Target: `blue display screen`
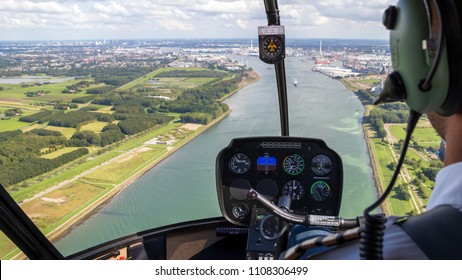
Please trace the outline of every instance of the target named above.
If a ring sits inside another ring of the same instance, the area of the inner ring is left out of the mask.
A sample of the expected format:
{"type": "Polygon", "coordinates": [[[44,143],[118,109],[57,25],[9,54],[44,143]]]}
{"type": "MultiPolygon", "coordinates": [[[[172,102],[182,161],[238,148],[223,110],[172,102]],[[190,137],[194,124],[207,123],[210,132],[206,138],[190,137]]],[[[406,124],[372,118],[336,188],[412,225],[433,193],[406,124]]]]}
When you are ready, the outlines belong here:
{"type": "Polygon", "coordinates": [[[264,155],[266,156],[258,157],[257,160],[257,170],[262,173],[272,173],[276,170],[277,166],[277,159],[274,157],[270,157],[272,156],[264,155]]]}

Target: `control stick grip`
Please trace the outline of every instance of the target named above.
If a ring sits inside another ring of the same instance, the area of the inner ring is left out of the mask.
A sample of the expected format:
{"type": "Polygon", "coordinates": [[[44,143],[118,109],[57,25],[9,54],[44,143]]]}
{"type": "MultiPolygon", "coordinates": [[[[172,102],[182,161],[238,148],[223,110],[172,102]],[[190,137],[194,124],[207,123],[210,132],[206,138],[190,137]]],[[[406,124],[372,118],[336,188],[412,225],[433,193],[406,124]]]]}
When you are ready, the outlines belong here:
{"type": "Polygon", "coordinates": [[[273,203],[255,190],[251,188],[248,194],[249,199],[256,200],[264,207],[273,214],[278,217],[290,223],[302,224],[308,226],[322,226],[326,227],[347,228],[351,228],[359,226],[359,219],[344,219],[340,217],[335,216],[315,215],[308,215],[304,216],[295,214],[288,212],[286,208],[280,208],[273,203]]]}

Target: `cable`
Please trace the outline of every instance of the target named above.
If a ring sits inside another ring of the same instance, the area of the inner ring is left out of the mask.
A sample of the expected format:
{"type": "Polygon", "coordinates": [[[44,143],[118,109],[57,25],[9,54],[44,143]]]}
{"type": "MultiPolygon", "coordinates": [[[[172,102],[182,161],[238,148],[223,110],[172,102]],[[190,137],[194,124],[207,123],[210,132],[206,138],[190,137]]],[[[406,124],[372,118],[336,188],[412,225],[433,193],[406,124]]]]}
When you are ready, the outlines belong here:
{"type": "Polygon", "coordinates": [[[361,228],[360,241],[360,255],[361,259],[383,259],[383,240],[386,218],[383,214],[373,215],[371,213],[374,209],[381,205],[391,191],[399,175],[401,167],[402,167],[408,146],[413,132],[421,115],[422,114],[411,109],[409,115],[409,117],[406,136],[399,160],[397,166],[390,182],[387,188],[377,201],[364,210],[364,224],[361,228]]]}

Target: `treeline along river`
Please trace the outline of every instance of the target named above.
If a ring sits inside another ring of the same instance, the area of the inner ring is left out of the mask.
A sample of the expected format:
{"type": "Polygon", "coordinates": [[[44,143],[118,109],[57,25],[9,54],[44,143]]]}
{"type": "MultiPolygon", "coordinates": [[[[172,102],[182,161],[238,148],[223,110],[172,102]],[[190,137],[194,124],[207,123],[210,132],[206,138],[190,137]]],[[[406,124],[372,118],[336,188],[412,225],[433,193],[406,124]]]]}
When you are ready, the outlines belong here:
{"type": "MultiPolygon", "coordinates": [[[[65,256],[97,244],[136,232],[169,224],[196,219],[221,216],[217,200],[215,181],[215,159],[220,150],[228,145],[232,138],[254,136],[279,136],[280,132],[277,91],[274,70],[254,57],[234,57],[239,61],[246,61],[262,77],[259,81],[246,87],[225,101],[233,111],[228,117],[204,132],[185,146],[163,161],[122,191],[90,217],[71,229],[67,235],[55,244],[65,256]]],[[[329,147],[338,152],[342,158],[344,170],[344,188],[341,212],[342,217],[354,217],[362,214],[362,210],[376,199],[376,192],[366,144],[361,124],[364,109],[352,92],[347,89],[338,81],[312,71],[313,64],[304,62],[299,58],[288,58],[286,63],[289,103],[290,135],[323,139],[329,147]],[[296,88],[292,83],[295,79],[299,83],[296,88]]]]}

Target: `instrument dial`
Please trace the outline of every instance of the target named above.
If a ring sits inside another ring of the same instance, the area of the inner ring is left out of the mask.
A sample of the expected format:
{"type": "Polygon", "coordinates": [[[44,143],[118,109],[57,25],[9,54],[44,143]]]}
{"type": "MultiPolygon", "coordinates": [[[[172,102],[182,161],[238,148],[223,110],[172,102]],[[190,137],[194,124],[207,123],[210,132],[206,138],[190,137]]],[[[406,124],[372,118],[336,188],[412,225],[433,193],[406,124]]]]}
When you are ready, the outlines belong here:
{"type": "Polygon", "coordinates": [[[291,180],[284,184],[283,189],[282,191],[283,195],[287,195],[287,196],[291,197],[292,200],[299,200],[304,196],[305,192],[305,190],[300,182],[296,180],[291,180]]]}
{"type": "Polygon", "coordinates": [[[332,169],[332,162],[330,158],[326,155],[322,154],[319,154],[312,159],[311,164],[311,169],[315,175],[320,176],[324,176],[328,174],[329,174],[332,169]]]}
{"type": "Polygon", "coordinates": [[[246,217],[249,213],[249,209],[247,205],[243,203],[239,203],[239,204],[234,205],[232,209],[232,213],[234,217],[238,219],[242,219],[246,217]]]}
{"type": "Polygon", "coordinates": [[[301,156],[297,154],[293,154],[293,155],[288,156],[284,159],[283,166],[285,172],[291,175],[297,175],[301,173],[304,169],[304,160],[301,156]]]}
{"type": "Polygon", "coordinates": [[[271,35],[264,38],[263,39],[261,43],[262,45],[262,50],[261,50],[264,56],[265,57],[269,59],[274,60],[283,55],[284,53],[284,43],[283,39],[279,36],[278,36],[271,35]]]}
{"type": "Polygon", "coordinates": [[[311,196],[315,201],[322,202],[327,201],[330,197],[332,193],[331,194],[331,189],[329,185],[326,182],[322,181],[316,181],[312,186],[310,191],[311,195],[311,196]]]}
{"type": "Polygon", "coordinates": [[[251,164],[249,157],[242,153],[238,153],[231,158],[228,165],[231,171],[237,174],[243,174],[247,172],[250,168],[251,164]]]}
{"type": "Polygon", "coordinates": [[[263,237],[270,240],[276,238],[277,238],[279,231],[279,225],[278,218],[272,215],[269,215],[264,218],[261,222],[260,226],[261,228],[261,232],[263,233],[263,237]]]}

